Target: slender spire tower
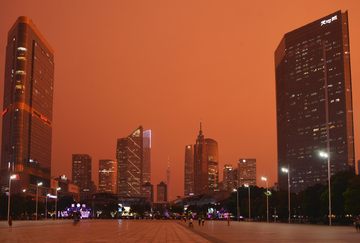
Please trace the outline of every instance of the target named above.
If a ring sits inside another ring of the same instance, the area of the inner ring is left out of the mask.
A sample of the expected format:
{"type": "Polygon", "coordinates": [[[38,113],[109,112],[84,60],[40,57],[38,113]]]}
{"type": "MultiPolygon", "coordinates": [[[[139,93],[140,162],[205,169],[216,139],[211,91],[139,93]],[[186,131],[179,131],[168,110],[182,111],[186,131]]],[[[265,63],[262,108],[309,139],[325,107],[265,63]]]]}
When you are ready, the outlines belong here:
{"type": "Polygon", "coordinates": [[[167,177],[167,190],[168,202],[170,202],[170,174],[169,163],[169,159],[168,157],[168,162],[167,177]]]}
{"type": "Polygon", "coordinates": [[[198,137],[198,139],[203,139],[204,137],[204,135],[202,133],[202,124],[200,119],[200,129],[198,137]]]}

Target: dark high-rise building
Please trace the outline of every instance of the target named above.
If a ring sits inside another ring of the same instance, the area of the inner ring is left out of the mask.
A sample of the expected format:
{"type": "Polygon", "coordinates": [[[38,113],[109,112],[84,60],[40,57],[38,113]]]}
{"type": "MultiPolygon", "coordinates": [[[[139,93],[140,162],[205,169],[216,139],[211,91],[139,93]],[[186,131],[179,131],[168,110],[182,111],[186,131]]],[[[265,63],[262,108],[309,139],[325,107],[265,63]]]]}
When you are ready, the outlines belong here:
{"type": "Polygon", "coordinates": [[[157,185],[157,202],[167,202],[167,184],[166,184],[162,181],[161,183],[157,185]]]}
{"type": "Polygon", "coordinates": [[[151,182],[151,130],[148,130],[143,132],[143,179],[144,183],[149,182],[151,182]]]}
{"type": "Polygon", "coordinates": [[[80,193],[80,199],[86,198],[89,194],[94,193],[93,188],[93,183],[91,179],[91,170],[92,158],[90,155],[86,154],[73,154],[72,157],[72,179],[73,183],[79,187],[80,193]]]}
{"type": "Polygon", "coordinates": [[[185,146],[185,168],[184,173],[185,171],[184,188],[184,195],[186,196],[190,195],[194,195],[194,152],[193,145],[189,145],[185,146]]]}
{"type": "Polygon", "coordinates": [[[50,188],[52,130],[53,106],[54,64],[54,51],[29,18],[25,17],[19,17],[8,33],[6,51],[2,124],[1,172],[2,176],[2,185],[8,184],[9,175],[9,171],[14,172],[18,175],[18,179],[12,183],[12,193],[36,194],[36,185],[38,181],[43,183],[42,187],[50,188]]]}
{"type": "Polygon", "coordinates": [[[141,196],[142,191],[143,179],[143,130],[142,126],[140,126],[126,138],[118,139],[117,142],[117,152],[116,156],[118,164],[118,194],[121,196],[132,196],[136,197],[141,196]]]}
{"type": "Polygon", "coordinates": [[[238,186],[240,187],[244,185],[255,186],[256,186],[256,159],[239,159],[238,164],[238,172],[239,176],[238,181],[238,186]]]}
{"type": "Polygon", "coordinates": [[[99,160],[99,188],[98,192],[101,193],[106,193],[117,194],[117,162],[116,158],[115,160],[105,159],[107,160],[99,160]]]}
{"type": "Polygon", "coordinates": [[[327,159],[319,157],[320,152],[327,152],[327,138],[330,142],[330,151],[331,175],[342,170],[354,170],[354,144],[352,94],[349,39],[348,16],[347,12],[338,11],[285,34],[275,52],[276,93],[277,109],[278,170],[279,189],[287,189],[287,174],[281,171],[282,167],[290,166],[291,190],[297,192],[317,183],[326,183],[328,179],[328,170],[327,159]],[[329,138],[327,134],[327,123],[329,127],[329,138]],[[328,116],[325,110],[328,106],[328,116]]]}

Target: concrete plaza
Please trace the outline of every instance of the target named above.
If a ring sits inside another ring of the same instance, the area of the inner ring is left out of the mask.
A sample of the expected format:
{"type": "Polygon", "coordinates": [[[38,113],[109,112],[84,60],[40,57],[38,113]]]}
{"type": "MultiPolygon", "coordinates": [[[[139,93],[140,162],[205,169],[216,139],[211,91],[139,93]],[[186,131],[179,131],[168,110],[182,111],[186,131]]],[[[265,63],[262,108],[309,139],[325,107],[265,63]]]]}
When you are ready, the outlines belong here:
{"type": "Polygon", "coordinates": [[[188,221],[172,220],[81,220],[75,227],[72,220],[49,220],[29,221],[13,221],[13,226],[9,227],[6,221],[0,221],[0,242],[93,242],[202,242],[304,242],[308,243],[315,242],[360,242],[360,233],[356,233],[354,227],[346,226],[303,225],[295,224],[247,222],[231,222],[229,227],[226,221],[206,221],[204,226],[199,226],[197,221],[194,219],[194,228],[188,228],[188,221]]]}

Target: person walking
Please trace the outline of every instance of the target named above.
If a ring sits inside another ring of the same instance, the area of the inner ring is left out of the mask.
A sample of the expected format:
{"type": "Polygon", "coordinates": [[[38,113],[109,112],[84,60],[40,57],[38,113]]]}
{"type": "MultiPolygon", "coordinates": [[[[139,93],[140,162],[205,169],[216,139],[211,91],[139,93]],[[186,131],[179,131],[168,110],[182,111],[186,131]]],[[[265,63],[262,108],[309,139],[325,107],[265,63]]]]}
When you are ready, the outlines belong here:
{"type": "Polygon", "coordinates": [[[227,218],[228,224],[229,227],[230,225],[230,217],[227,218]]]}
{"type": "Polygon", "coordinates": [[[360,233],[360,220],[359,216],[356,216],[354,224],[355,224],[356,232],[359,233],[360,233]]]}
{"type": "Polygon", "coordinates": [[[201,218],[199,216],[198,221],[200,227],[201,224],[201,218]]]}

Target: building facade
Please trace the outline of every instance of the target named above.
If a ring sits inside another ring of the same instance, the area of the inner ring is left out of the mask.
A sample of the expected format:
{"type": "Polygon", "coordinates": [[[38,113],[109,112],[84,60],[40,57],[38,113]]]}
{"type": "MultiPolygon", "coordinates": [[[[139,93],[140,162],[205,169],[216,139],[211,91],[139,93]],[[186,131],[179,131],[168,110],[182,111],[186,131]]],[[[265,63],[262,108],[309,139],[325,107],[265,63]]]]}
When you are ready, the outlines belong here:
{"type": "Polygon", "coordinates": [[[184,179],[184,195],[186,196],[190,195],[194,195],[194,150],[193,145],[189,145],[185,146],[185,165],[184,174],[185,172],[184,179]]]}
{"type": "Polygon", "coordinates": [[[330,153],[331,175],[342,170],[354,170],[354,143],[352,93],[348,20],[348,13],[338,11],[285,34],[275,52],[276,94],[277,123],[278,163],[278,180],[280,189],[287,189],[287,174],[281,171],[282,167],[290,166],[291,185],[292,191],[297,192],[317,183],[326,183],[328,179],[328,167],[327,159],[319,156],[320,152],[327,152],[327,141],[330,140],[330,153]],[[325,111],[328,106],[328,113],[325,111]]]}
{"type": "Polygon", "coordinates": [[[140,126],[126,138],[118,139],[117,142],[117,152],[116,157],[118,165],[118,195],[123,196],[137,197],[141,196],[142,191],[143,179],[143,130],[142,126],[140,126]]]}
{"type": "Polygon", "coordinates": [[[225,164],[223,167],[223,185],[225,190],[229,191],[233,191],[233,168],[231,164],[225,164]]]}
{"type": "Polygon", "coordinates": [[[200,124],[200,129],[198,137],[194,146],[194,194],[196,195],[206,193],[208,192],[209,181],[208,180],[208,165],[207,146],[205,138],[204,140],[204,135],[202,134],[201,123],[200,124]]]}
{"type": "Polygon", "coordinates": [[[207,147],[208,175],[208,186],[209,190],[212,190],[218,188],[219,178],[219,169],[218,162],[219,158],[218,151],[218,145],[216,141],[212,139],[208,138],[205,141],[207,147]]]}
{"type": "Polygon", "coordinates": [[[99,160],[99,188],[98,192],[101,193],[106,193],[117,194],[117,161],[116,159],[110,160],[112,159],[105,159],[103,160],[99,160]]]}
{"type": "Polygon", "coordinates": [[[52,129],[53,107],[54,63],[54,51],[30,19],[22,16],[18,18],[8,33],[7,40],[5,63],[4,92],[2,123],[1,168],[2,180],[1,185],[4,186],[8,184],[9,178],[9,172],[16,174],[18,179],[13,181],[11,187],[11,193],[15,193],[36,194],[36,188],[37,182],[42,182],[45,188],[50,188],[52,129]]]}
{"type": "Polygon", "coordinates": [[[239,187],[242,187],[243,185],[256,186],[256,174],[257,176],[256,169],[256,159],[239,159],[238,164],[238,170],[239,176],[238,183],[239,187]]]}
{"type": "Polygon", "coordinates": [[[94,193],[93,188],[93,183],[91,179],[91,170],[92,158],[90,155],[86,154],[73,154],[72,157],[72,182],[79,187],[80,193],[80,198],[81,200],[85,198],[92,193],[94,193]]]}
{"type": "Polygon", "coordinates": [[[158,203],[167,202],[167,184],[166,184],[162,181],[163,182],[159,182],[161,183],[157,185],[157,201],[158,203]]]}
{"type": "Polygon", "coordinates": [[[150,203],[154,202],[154,194],[153,185],[149,182],[147,182],[143,185],[142,190],[142,196],[147,198],[147,201],[150,203]]]}

